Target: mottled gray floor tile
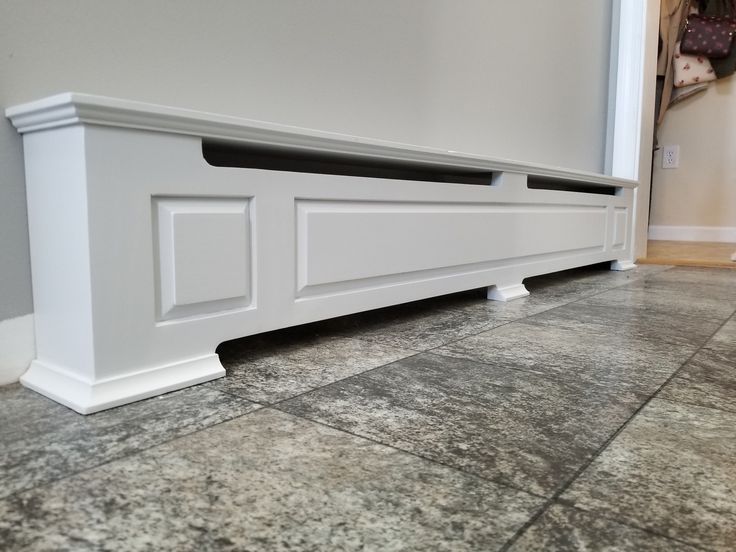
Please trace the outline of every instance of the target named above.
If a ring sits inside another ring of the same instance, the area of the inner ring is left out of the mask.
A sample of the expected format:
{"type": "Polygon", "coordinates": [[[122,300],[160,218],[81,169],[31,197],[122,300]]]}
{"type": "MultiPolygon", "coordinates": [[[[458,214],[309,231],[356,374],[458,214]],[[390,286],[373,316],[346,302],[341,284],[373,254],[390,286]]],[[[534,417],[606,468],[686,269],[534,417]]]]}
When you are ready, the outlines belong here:
{"type": "Polygon", "coordinates": [[[669,270],[673,266],[659,265],[640,265],[631,270],[625,271],[614,271],[610,270],[610,263],[600,263],[600,264],[583,267],[542,275],[529,279],[531,281],[557,280],[567,282],[573,281],[590,284],[598,285],[602,283],[607,287],[615,287],[646,277],[669,270]]]}
{"type": "Polygon", "coordinates": [[[304,335],[290,339],[255,340],[248,338],[231,342],[217,350],[228,375],[207,385],[261,403],[273,403],[367,370],[416,354],[413,350],[399,349],[378,343],[337,336],[320,337],[312,335],[304,335]]]}
{"type": "Polygon", "coordinates": [[[480,361],[493,366],[518,369],[575,382],[584,382],[590,386],[628,389],[645,394],[653,393],[698,349],[696,344],[675,345],[665,342],[634,337],[613,325],[609,328],[589,327],[570,318],[559,317],[560,324],[543,323],[545,318],[536,323],[535,319],[547,315],[551,318],[557,309],[475,335],[436,349],[437,354],[480,361]]]}
{"type": "Polygon", "coordinates": [[[656,279],[660,274],[653,277],[636,281],[618,289],[634,292],[643,300],[649,302],[650,307],[658,309],[667,309],[674,313],[691,316],[698,319],[718,319],[722,321],[726,319],[736,311],[736,289],[726,285],[682,282],[673,279],[665,280],[656,279]],[[652,299],[644,299],[644,294],[652,294],[652,299]]]}
{"type": "Polygon", "coordinates": [[[0,497],[61,478],[174,438],[236,417],[256,409],[259,405],[202,386],[194,387],[87,416],[80,415],[40,395],[15,384],[0,389],[0,497]]]}
{"type": "Polygon", "coordinates": [[[670,282],[695,286],[721,286],[732,291],[736,291],[736,270],[729,268],[712,268],[690,267],[674,267],[673,269],[650,276],[651,281],[662,283],[670,282]]]}
{"type": "Polygon", "coordinates": [[[635,280],[644,277],[649,277],[653,275],[673,269],[675,265],[653,265],[639,264],[633,270],[617,272],[617,274],[620,274],[622,279],[635,280]]]}
{"type": "Polygon", "coordinates": [[[702,407],[654,399],[641,411],[579,478],[562,497],[580,508],[625,521],[630,524],[664,535],[707,548],[732,552],[736,537],[736,470],[733,465],[736,454],[736,414],[702,407]]]}
{"type": "Polygon", "coordinates": [[[614,308],[633,308],[644,309],[653,313],[684,317],[699,320],[712,320],[722,322],[734,313],[736,309],[736,294],[730,294],[723,296],[720,291],[705,293],[700,291],[704,287],[677,283],[659,284],[648,279],[639,281],[583,299],[579,303],[591,305],[614,308]]]}
{"type": "Polygon", "coordinates": [[[597,287],[575,282],[541,281],[530,285],[531,296],[509,302],[488,301],[484,289],[454,296],[447,296],[442,303],[429,302],[378,310],[356,316],[349,327],[340,328],[340,332],[360,339],[382,343],[399,348],[406,348],[418,351],[427,351],[464,337],[520,319],[539,312],[544,311],[599,291],[597,287]]]}
{"type": "Polygon", "coordinates": [[[479,296],[477,301],[466,302],[453,308],[468,315],[481,316],[486,313],[501,322],[509,322],[517,320],[567,304],[573,301],[599,293],[608,287],[601,287],[576,280],[543,280],[533,279],[525,283],[530,295],[526,297],[512,300],[507,302],[491,301],[479,296]]]}
{"type": "Polygon", "coordinates": [[[484,310],[508,321],[516,320],[595,295],[661,271],[670,267],[660,267],[656,270],[649,270],[646,266],[631,271],[617,272],[596,266],[564,271],[526,279],[524,283],[530,293],[527,297],[513,300],[508,302],[487,301],[483,290],[479,290],[478,300],[454,306],[468,313],[476,313],[484,310]]]}
{"type": "MultiPolygon", "coordinates": [[[[318,336],[333,337],[340,335],[414,351],[426,351],[463,337],[550,309],[644,277],[652,267],[645,267],[627,272],[613,272],[596,265],[530,278],[525,281],[532,296],[509,302],[488,301],[485,288],[470,290],[331,319],[238,340],[248,344],[242,346],[227,344],[218,351],[223,355],[240,356],[247,347],[262,349],[276,345],[287,346],[292,340],[309,340],[318,336]]],[[[659,271],[668,267],[656,267],[659,271]]]]}
{"type": "Polygon", "coordinates": [[[643,401],[644,397],[612,387],[592,387],[585,381],[555,381],[524,372],[429,354],[421,354],[346,380],[280,404],[280,408],[295,414],[326,423],[473,473],[537,493],[549,495],[573,474],[620,426],[643,401]]]}
{"type": "Polygon", "coordinates": [[[659,395],[660,398],[736,412],[736,319],[731,319],[678,373],[662,390],[659,395]]]}
{"type": "Polygon", "coordinates": [[[553,505],[509,548],[509,552],[570,552],[574,551],[585,552],[603,551],[657,552],[696,552],[697,548],[610,520],[596,517],[588,513],[558,505],[553,505]]]}
{"type": "Polygon", "coordinates": [[[729,355],[730,358],[734,358],[733,355],[736,355],[736,315],[735,315],[726,322],[712,338],[706,346],[706,347],[723,353],[729,355]]]}
{"type": "Polygon", "coordinates": [[[714,352],[701,350],[662,390],[658,396],[664,399],[724,410],[736,413],[736,361],[728,360],[714,352]]]}
{"type": "Polygon", "coordinates": [[[611,307],[579,302],[541,313],[527,320],[528,323],[554,327],[581,334],[597,335],[604,342],[614,333],[616,340],[626,339],[664,342],[683,347],[691,352],[707,342],[722,324],[722,320],[698,320],[695,325],[691,317],[635,307],[611,307]]]}
{"type": "Polygon", "coordinates": [[[425,351],[492,327],[507,323],[511,319],[501,311],[491,312],[483,310],[474,312],[453,308],[419,308],[412,312],[399,308],[383,309],[379,311],[372,311],[357,319],[353,328],[345,328],[340,331],[343,335],[398,348],[409,349],[416,351],[425,351]]]}
{"type": "Polygon", "coordinates": [[[264,410],[105,465],[41,489],[32,490],[0,501],[0,541],[11,550],[151,550],[326,551],[330,550],[421,551],[498,550],[540,506],[542,500],[415,457],[287,414],[264,410]]]}
{"type": "Polygon", "coordinates": [[[614,272],[595,266],[571,270],[527,279],[525,283],[532,294],[528,297],[508,302],[487,301],[485,288],[467,291],[367,312],[323,322],[319,327],[324,332],[337,333],[400,348],[426,351],[463,337],[519,319],[644,277],[650,271],[646,269],[627,272],[614,272]]]}

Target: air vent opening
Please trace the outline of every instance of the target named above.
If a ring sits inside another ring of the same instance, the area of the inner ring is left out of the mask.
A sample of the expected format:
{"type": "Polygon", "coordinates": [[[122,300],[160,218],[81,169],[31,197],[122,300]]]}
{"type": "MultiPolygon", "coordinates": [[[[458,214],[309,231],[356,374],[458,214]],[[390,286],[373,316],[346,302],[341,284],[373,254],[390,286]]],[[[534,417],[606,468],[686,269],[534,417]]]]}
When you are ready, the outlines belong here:
{"type": "Polygon", "coordinates": [[[530,176],[528,177],[527,186],[529,189],[558,191],[590,194],[603,195],[617,195],[622,187],[599,184],[589,184],[581,182],[542,178],[530,176]]]}
{"type": "Polygon", "coordinates": [[[247,168],[280,171],[404,180],[480,185],[490,185],[492,172],[479,170],[382,159],[376,159],[346,154],[338,154],[217,142],[218,141],[203,141],[202,149],[204,158],[211,166],[222,167],[247,168]]]}

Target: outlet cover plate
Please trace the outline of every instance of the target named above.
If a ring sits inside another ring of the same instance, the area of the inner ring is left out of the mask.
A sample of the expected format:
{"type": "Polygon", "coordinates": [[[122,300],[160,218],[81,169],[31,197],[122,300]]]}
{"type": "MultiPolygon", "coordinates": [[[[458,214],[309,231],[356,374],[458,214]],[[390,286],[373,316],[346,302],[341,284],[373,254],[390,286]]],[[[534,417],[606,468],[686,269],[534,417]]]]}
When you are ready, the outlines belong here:
{"type": "Polygon", "coordinates": [[[662,169],[674,169],[679,167],[679,145],[667,145],[662,147],[662,169]]]}

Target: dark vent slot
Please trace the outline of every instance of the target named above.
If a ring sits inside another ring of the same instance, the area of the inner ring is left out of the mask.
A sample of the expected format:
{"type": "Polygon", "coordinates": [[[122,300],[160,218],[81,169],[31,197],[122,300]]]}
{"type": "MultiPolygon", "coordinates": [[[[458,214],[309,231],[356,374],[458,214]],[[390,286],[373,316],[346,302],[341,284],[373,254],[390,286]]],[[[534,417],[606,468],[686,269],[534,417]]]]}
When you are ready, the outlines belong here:
{"type": "Polygon", "coordinates": [[[563,181],[539,178],[533,178],[529,177],[527,184],[528,189],[534,189],[560,191],[604,195],[616,195],[617,191],[621,187],[612,186],[589,184],[585,184],[568,181],[563,181]]]}
{"type": "Polygon", "coordinates": [[[272,149],[204,141],[203,146],[203,157],[210,165],[220,167],[252,168],[270,170],[377,178],[482,185],[490,185],[492,173],[470,169],[466,170],[422,165],[388,160],[379,160],[343,155],[272,149]]]}

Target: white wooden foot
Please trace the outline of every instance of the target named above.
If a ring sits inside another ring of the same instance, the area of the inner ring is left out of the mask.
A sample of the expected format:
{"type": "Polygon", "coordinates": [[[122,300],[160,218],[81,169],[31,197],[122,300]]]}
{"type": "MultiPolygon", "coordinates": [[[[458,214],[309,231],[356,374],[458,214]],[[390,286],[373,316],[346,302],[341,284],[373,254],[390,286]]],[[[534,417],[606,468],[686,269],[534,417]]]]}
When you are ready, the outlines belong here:
{"type": "Polygon", "coordinates": [[[632,270],[638,266],[632,261],[628,260],[617,260],[611,262],[610,270],[615,271],[625,271],[632,270]]]}
{"type": "Polygon", "coordinates": [[[731,256],[731,261],[736,261],[736,252],[734,252],[731,256]]]}
{"type": "Polygon", "coordinates": [[[530,293],[522,283],[505,286],[499,286],[495,285],[488,288],[487,298],[490,300],[501,301],[508,301],[528,296],[530,293]]]}

